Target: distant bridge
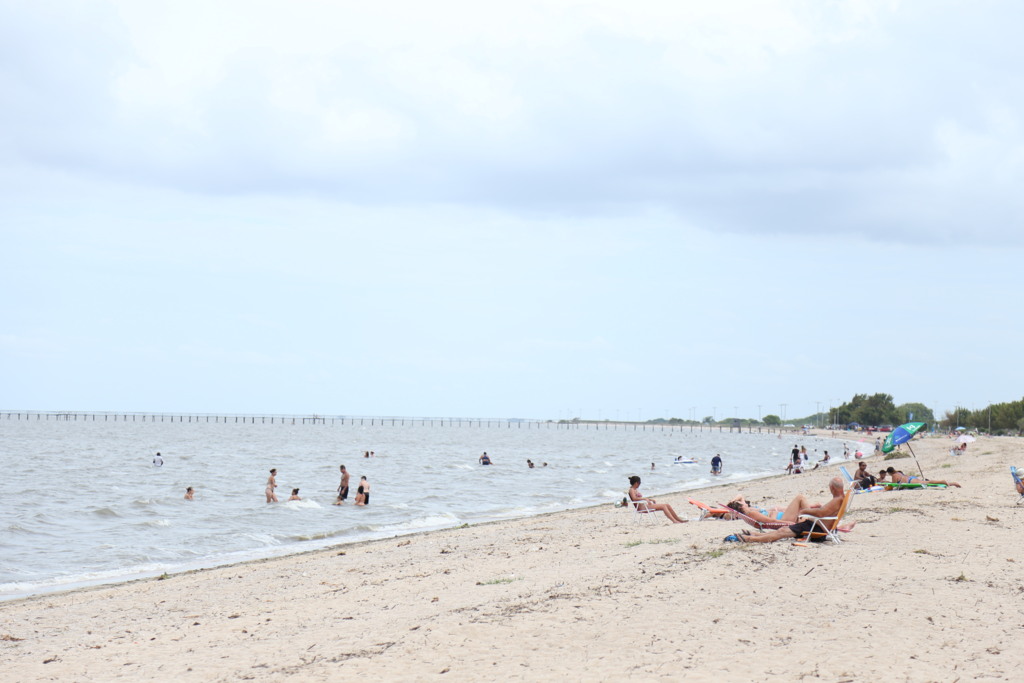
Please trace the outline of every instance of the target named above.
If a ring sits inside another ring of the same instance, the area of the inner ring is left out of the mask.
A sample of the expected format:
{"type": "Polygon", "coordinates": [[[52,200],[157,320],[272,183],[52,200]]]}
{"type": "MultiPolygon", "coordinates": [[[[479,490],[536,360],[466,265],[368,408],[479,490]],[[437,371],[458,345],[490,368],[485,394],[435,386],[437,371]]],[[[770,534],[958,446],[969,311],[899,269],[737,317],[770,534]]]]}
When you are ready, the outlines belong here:
{"type": "MultiPolygon", "coordinates": [[[[304,415],[271,414],[175,413],[147,412],[0,410],[0,420],[140,422],[200,423],[340,425],[504,428],[531,429],[600,430],[706,432],[744,432],[741,425],[674,424],[618,421],[555,420],[509,418],[362,416],[308,414],[304,415]]],[[[747,426],[747,433],[778,433],[778,428],[747,426]]]]}

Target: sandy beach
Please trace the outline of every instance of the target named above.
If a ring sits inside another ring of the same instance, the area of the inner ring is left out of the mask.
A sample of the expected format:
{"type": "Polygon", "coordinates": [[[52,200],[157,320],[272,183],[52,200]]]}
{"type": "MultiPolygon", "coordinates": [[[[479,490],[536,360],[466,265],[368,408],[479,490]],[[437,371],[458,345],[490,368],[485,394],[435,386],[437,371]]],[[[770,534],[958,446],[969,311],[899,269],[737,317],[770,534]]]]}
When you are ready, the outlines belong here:
{"type": "MultiPolygon", "coordinates": [[[[858,523],[841,544],[724,544],[724,536],[748,527],[737,521],[635,524],[631,512],[610,505],[351,545],[304,554],[115,585],[44,595],[0,604],[0,649],[4,681],[137,681],[338,680],[356,677],[391,681],[570,680],[574,681],[635,680],[742,681],[759,680],[906,681],[1019,680],[1024,666],[1024,504],[1017,506],[1008,466],[1024,466],[1024,438],[980,438],[963,457],[949,457],[944,437],[913,442],[927,477],[960,481],[961,489],[856,494],[847,518],[858,523]]],[[[658,497],[685,517],[697,516],[687,496],[718,503],[741,493],[757,503],[785,504],[798,492],[826,501],[828,479],[839,471],[832,469],[658,497]]],[[[913,459],[888,463],[915,474],[913,459]]],[[[627,489],[626,476],[643,472],[622,472],[613,485],[627,489]]],[[[881,460],[868,458],[870,469],[877,472],[881,460]]]]}

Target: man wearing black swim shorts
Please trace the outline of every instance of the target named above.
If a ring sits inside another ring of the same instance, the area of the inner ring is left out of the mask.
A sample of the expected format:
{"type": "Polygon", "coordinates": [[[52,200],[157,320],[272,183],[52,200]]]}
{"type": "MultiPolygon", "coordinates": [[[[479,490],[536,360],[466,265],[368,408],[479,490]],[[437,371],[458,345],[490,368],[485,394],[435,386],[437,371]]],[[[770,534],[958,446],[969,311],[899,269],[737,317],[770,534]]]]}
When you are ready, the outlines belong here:
{"type": "MultiPolygon", "coordinates": [[[[742,535],[737,535],[738,540],[746,542],[772,542],[786,539],[803,538],[809,533],[815,524],[815,520],[806,520],[783,528],[758,534],[742,535]]],[[[834,517],[841,507],[844,499],[843,481],[837,477],[829,481],[829,489],[833,499],[820,506],[803,508],[799,510],[799,515],[821,518],[834,517]]]]}
{"type": "Polygon", "coordinates": [[[346,469],[345,465],[340,465],[341,479],[338,489],[338,495],[335,504],[338,505],[343,504],[347,498],[349,491],[349,480],[350,476],[346,469]]]}

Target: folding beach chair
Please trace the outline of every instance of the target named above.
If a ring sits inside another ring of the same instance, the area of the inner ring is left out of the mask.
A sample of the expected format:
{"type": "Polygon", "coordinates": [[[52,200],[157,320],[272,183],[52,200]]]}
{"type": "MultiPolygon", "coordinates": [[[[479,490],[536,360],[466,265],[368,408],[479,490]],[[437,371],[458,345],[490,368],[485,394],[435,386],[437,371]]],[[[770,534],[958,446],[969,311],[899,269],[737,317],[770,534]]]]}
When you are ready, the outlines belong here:
{"type": "Polygon", "coordinates": [[[811,529],[807,535],[808,540],[812,540],[824,536],[824,540],[830,540],[837,544],[841,542],[838,533],[840,524],[848,508],[853,496],[853,489],[846,491],[843,501],[835,516],[827,517],[816,517],[809,515],[800,515],[800,521],[813,520],[811,529]]]}
{"type": "Polygon", "coordinates": [[[1024,499],[1024,482],[1015,466],[1011,466],[1010,469],[1014,482],[1016,491],[1020,494],[1015,504],[1020,504],[1024,499]]]}
{"type": "Polygon", "coordinates": [[[728,518],[734,511],[726,507],[713,508],[707,504],[688,497],[688,502],[696,507],[700,510],[700,514],[698,521],[709,519],[721,519],[728,518]]]}
{"type": "Polygon", "coordinates": [[[646,500],[634,501],[629,497],[628,490],[625,495],[626,501],[633,509],[633,513],[632,517],[634,523],[639,523],[641,519],[653,521],[650,514],[657,512],[646,500]]]}

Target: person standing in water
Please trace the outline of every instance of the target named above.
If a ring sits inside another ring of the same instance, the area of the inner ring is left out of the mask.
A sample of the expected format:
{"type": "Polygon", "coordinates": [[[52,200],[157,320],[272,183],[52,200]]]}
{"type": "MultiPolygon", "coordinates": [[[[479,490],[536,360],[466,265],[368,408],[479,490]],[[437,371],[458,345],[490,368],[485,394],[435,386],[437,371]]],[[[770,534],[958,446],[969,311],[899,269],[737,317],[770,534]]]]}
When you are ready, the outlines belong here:
{"type": "Polygon", "coordinates": [[[189,486],[186,490],[184,500],[194,500],[194,491],[193,487],[189,486]]]}
{"type": "Polygon", "coordinates": [[[492,464],[487,452],[483,452],[482,456],[480,456],[479,461],[481,465],[490,465],[492,464]]]}
{"type": "Polygon", "coordinates": [[[292,501],[299,501],[303,500],[299,497],[299,490],[300,489],[297,488],[293,489],[290,498],[287,500],[292,501]]]}
{"type": "Polygon", "coordinates": [[[350,476],[346,469],[345,465],[340,465],[341,478],[338,490],[338,494],[337,499],[334,504],[337,505],[342,505],[347,498],[349,491],[349,480],[350,476]]]}
{"type": "Polygon", "coordinates": [[[266,489],[265,491],[267,503],[274,503],[279,502],[274,490],[276,489],[276,476],[277,470],[274,468],[270,470],[270,475],[267,481],[266,489]]]}
{"type": "Polygon", "coordinates": [[[366,476],[361,476],[360,483],[357,489],[354,504],[357,506],[365,506],[369,504],[369,500],[370,486],[367,480],[366,476]]]}
{"type": "Polygon", "coordinates": [[[157,467],[161,467],[164,463],[160,452],[157,452],[153,459],[153,466],[157,467]]]}
{"type": "Polygon", "coordinates": [[[711,473],[715,475],[720,475],[722,472],[722,459],[720,454],[716,454],[711,461],[711,473]]]}

